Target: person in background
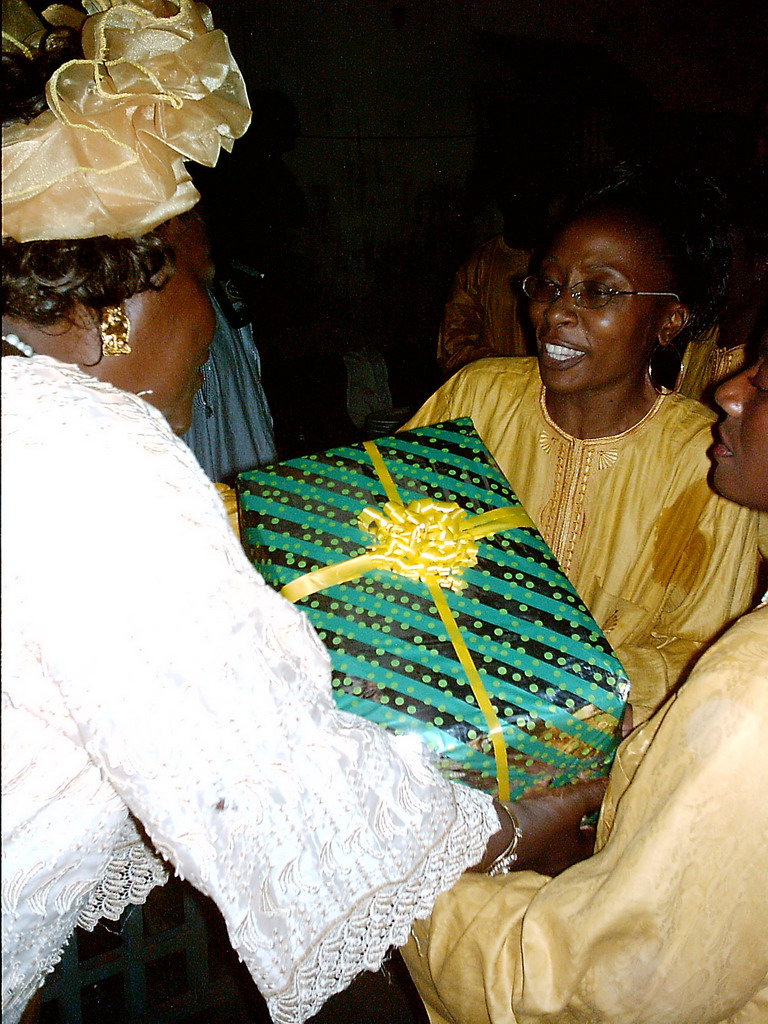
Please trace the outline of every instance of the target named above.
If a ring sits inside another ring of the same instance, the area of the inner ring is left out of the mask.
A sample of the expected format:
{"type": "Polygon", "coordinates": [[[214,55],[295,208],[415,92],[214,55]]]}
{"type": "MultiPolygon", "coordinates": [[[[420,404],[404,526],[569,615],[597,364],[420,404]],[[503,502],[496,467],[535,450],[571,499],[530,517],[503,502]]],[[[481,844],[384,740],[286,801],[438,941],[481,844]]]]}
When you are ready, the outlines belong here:
{"type": "Polygon", "coordinates": [[[748,347],[758,341],[761,323],[768,309],[768,196],[765,185],[757,174],[741,182],[735,206],[732,242],[734,257],[729,277],[728,289],[717,324],[701,338],[690,340],[683,356],[683,370],[679,387],[679,392],[714,407],[713,395],[718,384],[743,368],[747,360],[748,347]]]}
{"type": "Polygon", "coordinates": [[[741,154],[737,164],[738,169],[729,186],[733,209],[733,230],[734,262],[729,290],[720,320],[719,350],[722,358],[729,354],[732,366],[738,359],[745,360],[745,351],[759,339],[761,326],[768,316],[768,97],[764,88],[746,122],[746,152],[741,154]]]}
{"type": "MultiPolygon", "coordinates": [[[[403,955],[435,1024],[761,1024],[768,1019],[768,805],[763,787],[768,773],[768,594],[756,609],[745,615],[713,644],[675,695],[654,716],[625,740],[614,763],[600,817],[595,854],[554,877],[539,867],[537,850],[566,840],[574,825],[560,827],[556,817],[535,814],[535,802],[527,803],[528,818],[518,815],[521,832],[515,873],[499,879],[468,875],[437,901],[429,921],[417,924],[403,955]]],[[[726,416],[715,432],[713,483],[725,498],[768,513],[768,333],[764,334],[756,362],[719,388],[716,398],[726,416]]]]}
{"type": "MultiPolygon", "coordinates": [[[[248,128],[246,89],[222,33],[213,29],[204,4],[90,0],[81,33],[48,30],[20,0],[5,0],[3,69],[6,116],[3,137],[3,642],[2,871],[3,1021],[18,1023],[76,926],[89,927],[138,903],[173,870],[215,901],[226,923],[231,942],[261,990],[276,1024],[304,1021],[363,970],[377,970],[391,946],[404,942],[411,924],[468,868],[502,870],[518,831],[505,805],[441,778],[420,747],[337,709],[332,697],[329,658],[303,614],[266,586],[247,561],[212,484],[179,436],[188,430],[216,326],[210,301],[213,267],[198,239],[197,198],[183,160],[210,162],[248,128]]],[[[586,785],[582,814],[595,804],[595,786],[586,785]]]]}
{"type": "Polygon", "coordinates": [[[541,231],[546,211],[546,204],[533,182],[521,182],[516,188],[512,187],[499,203],[504,217],[504,232],[490,239],[474,251],[455,273],[450,299],[446,304],[438,337],[437,360],[440,369],[447,378],[469,363],[486,357],[527,355],[534,350],[519,285],[526,274],[535,241],[541,231]]]}
{"type": "Polygon", "coordinates": [[[208,361],[202,367],[203,384],[194,399],[192,424],[183,437],[210,479],[218,483],[232,484],[238,473],[275,461],[276,452],[272,419],[261,379],[261,365],[249,315],[232,281],[218,278],[210,293],[216,324],[208,361]]]}
{"type": "Polygon", "coordinates": [[[707,482],[713,412],[671,390],[681,369],[676,346],[710,328],[726,286],[729,246],[721,192],[699,176],[681,179],[647,166],[621,165],[564,211],[524,285],[539,348],[537,358],[487,359],[465,367],[432,396],[404,429],[469,416],[565,572],[600,625],[627,670],[636,722],[644,720],[677,684],[706,645],[751,604],[756,586],[758,515],[713,493],[707,482]]]}
{"type": "Polygon", "coordinates": [[[768,188],[763,177],[756,175],[742,183],[742,189],[738,196],[733,236],[734,262],[730,277],[728,293],[720,319],[717,345],[712,351],[707,369],[707,379],[702,398],[710,404],[716,385],[742,368],[746,364],[748,348],[759,340],[760,326],[768,314],[768,188]]]}
{"type": "Polygon", "coordinates": [[[194,398],[191,426],[182,436],[208,477],[212,480],[226,509],[232,529],[239,537],[239,516],[234,482],[238,473],[275,461],[276,451],[272,418],[261,379],[261,363],[254,339],[252,326],[239,299],[234,282],[218,280],[208,292],[215,318],[215,328],[208,359],[201,368],[202,384],[194,398]]]}

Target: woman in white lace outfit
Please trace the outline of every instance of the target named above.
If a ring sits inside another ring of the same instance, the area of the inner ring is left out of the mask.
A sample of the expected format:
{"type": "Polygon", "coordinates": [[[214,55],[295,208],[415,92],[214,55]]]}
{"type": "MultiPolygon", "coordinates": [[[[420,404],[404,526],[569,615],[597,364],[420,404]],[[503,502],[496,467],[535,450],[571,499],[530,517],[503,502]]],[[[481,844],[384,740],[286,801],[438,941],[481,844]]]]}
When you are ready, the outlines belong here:
{"type": "MultiPolygon", "coordinates": [[[[16,1024],[77,924],[88,927],[144,899],[170,868],[218,903],[237,951],[268,1001],[275,1023],[303,1021],[362,970],[376,970],[390,947],[405,941],[412,923],[468,868],[508,864],[519,834],[511,815],[484,795],[444,781],[414,745],[335,709],[328,657],[302,613],[266,587],[240,549],[217,494],[178,435],[187,428],[215,323],[207,294],[210,268],[184,158],[211,164],[249,124],[246,91],[226,44],[202,4],[89,0],[82,33],[48,32],[22,3],[4,3],[4,27],[17,54],[8,66],[4,92],[14,111],[3,137],[3,496],[3,1021],[16,1024]]],[[[576,822],[596,798],[591,784],[574,810],[576,822]]]]}

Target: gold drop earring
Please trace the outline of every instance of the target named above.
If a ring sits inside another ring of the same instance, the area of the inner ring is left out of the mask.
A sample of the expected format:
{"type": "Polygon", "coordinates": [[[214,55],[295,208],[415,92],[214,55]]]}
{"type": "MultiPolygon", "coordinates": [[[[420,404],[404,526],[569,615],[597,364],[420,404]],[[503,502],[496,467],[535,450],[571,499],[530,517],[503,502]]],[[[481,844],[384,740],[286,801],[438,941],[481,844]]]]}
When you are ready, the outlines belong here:
{"type": "Polygon", "coordinates": [[[99,330],[103,354],[107,356],[127,355],[131,353],[129,342],[131,327],[130,321],[122,306],[107,306],[102,309],[99,330]]]}

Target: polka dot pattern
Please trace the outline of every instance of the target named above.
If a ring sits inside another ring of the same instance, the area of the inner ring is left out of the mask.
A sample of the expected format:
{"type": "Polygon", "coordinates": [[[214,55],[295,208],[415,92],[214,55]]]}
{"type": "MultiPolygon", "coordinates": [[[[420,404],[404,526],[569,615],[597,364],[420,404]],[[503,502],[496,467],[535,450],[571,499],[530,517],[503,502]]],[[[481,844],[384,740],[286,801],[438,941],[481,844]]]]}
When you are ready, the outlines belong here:
{"type": "MultiPolygon", "coordinates": [[[[461,574],[468,586],[460,593],[444,592],[502,726],[507,748],[513,799],[534,786],[553,781],[558,785],[605,771],[615,751],[628,683],[619,661],[537,531],[516,528],[481,541],[477,564],[461,574]]],[[[490,792],[496,789],[496,770],[487,724],[426,586],[380,569],[312,595],[300,601],[332,656],[335,696],[339,706],[398,731],[420,734],[449,776],[490,792]]],[[[362,445],[354,445],[241,474],[238,484],[243,540],[251,561],[277,590],[307,572],[366,553],[371,537],[356,524],[359,513],[367,506],[383,507],[388,497],[362,445]]],[[[404,503],[423,497],[458,502],[471,516],[519,502],[478,437],[469,418],[407,432],[375,441],[404,503]]]]}

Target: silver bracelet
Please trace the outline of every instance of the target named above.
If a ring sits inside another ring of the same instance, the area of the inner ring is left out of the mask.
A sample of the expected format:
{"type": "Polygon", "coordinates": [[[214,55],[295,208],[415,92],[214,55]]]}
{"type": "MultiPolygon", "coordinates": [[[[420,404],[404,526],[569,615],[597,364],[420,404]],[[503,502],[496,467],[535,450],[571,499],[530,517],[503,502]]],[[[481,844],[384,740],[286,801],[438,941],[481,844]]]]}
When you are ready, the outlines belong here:
{"type": "Polygon", "coordinates": [[[487,874],[491,877],[507,873],[511,870],[517,859],[517,852],[519,844],[523,837],[519,823],[507,806],[499,801],[499,806],[501,806],[508,816],[513,829],[513,835],[506,847],[488,869],[487,874]]]}

